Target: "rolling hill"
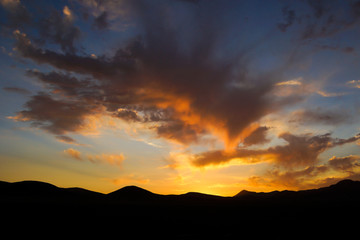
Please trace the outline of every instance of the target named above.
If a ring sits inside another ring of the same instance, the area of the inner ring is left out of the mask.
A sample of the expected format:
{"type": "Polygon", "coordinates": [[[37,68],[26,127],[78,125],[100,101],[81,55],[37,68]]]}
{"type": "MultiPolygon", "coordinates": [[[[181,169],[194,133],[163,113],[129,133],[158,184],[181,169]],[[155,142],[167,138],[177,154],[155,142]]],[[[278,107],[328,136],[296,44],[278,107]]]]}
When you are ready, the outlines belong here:
{"type": "Polygon", "coordinates": [[[51,229],[60,227],[75,232],[80,230],[79,226],[85,226],[90,230],[97,233],[112,232],[118,230],[136,237],[166,235],[173,239],[193,239],[217,237],[221,239],[232,238],[238,234],[238,229],[255,231],[260,228],[267,231],[280,227],[299,231],[298,227],[311,226],[316,226],[320,224],[332,224],[340,219],[342,223],[355,218],[360,211],[360,181],[344,180],[334,185],[324,188],[300,191],[277,191],[266,193],[251,192],[244,190],[232,197],[224,197],[192,192],[179,195],[160,195],[135,186],[128,186],[107,194],[99,193],[79,188],[61,188],[48,183],[33,181],[27,181],[12,183],[0,182],[0,206],[2,206],[2,216],[11,227],[31,228],[39,227],[51,229]]]}

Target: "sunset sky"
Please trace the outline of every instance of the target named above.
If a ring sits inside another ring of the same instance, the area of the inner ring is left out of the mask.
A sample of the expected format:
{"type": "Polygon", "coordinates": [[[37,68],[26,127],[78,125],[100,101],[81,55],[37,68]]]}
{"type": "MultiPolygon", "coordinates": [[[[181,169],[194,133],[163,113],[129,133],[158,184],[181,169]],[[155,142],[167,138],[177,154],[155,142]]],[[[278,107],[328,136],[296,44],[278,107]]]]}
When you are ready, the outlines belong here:
{"type": "Polygon", "coordinates": [[[179,194],[193,191],[226,196],[234,195],[243,189],[254,191],[295,190],[327,186],[345,178],[360,180],[360,1],[303,0],[295,1],[276,0],[266,1],[164,0],[0,0],[0,180],[7,181],[36,180],[49,182],[60,187],[81,187],[96,191],[107,193],[128,185],[136,185],[156,193],[167,194],[179,194]]]}

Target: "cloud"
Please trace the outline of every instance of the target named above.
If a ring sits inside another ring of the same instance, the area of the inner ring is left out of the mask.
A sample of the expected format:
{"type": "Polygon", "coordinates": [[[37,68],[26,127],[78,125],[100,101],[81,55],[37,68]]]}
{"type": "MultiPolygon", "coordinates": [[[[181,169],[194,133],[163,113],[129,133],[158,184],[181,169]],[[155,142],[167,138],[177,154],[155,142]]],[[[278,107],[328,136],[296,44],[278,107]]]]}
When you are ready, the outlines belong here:
{"type": "Polygon", "coordinates": [[[75,16],[72,10],[68,6],[64,6],[62,11],[54,9],[47,9],[42,11],[36,8],[30,9],[35,12],[30,13],[26,7],[19,1],[13,1],[3,0],[1,3],[7,11],[7,22],[1,24],[10,29],[13,28],[22,30],[35,31],[39,33],[39,36],[35,40],[42,45],[47,42],[53,44],[58,44],[64,53],[76,53],[75,42],[80,39],[81,33],[80,29],[74,25],[75,16]]]}
{"type": "Polygon", "coordinates": [[[87,154],[86,158],[82,156],[81,152],[72,148],[69,148],[63,151],[67,156],[68,156],[77,160],[83,161],[86,160],[92,163],[97,164],[107,164],[109,165],[121,167],[122,163],[125,159],[125,158],[124,154],[105,154],[105,153],[94,155],[96,154],[87,154]]]}
{"type": "Polygon", "coordinates": [[[79,152],[79,151],[72,148],[70,148],[65,150],[64,149],[64,153],[69,156],[77,160],[83,160],[81,156],[81,152],[79,152]]]}
{"type": "Polygon", "coordinates": [[[20,87],[3,87],[3,90],[10,92],[16,93],[24,95],[28,95],[32,93],[30,91],[20,87]]]}
{"type": "Polygon", "coordinates": [[[199,141],[199,135],[204,130],[195,125],[189,125],[181,121],[173,121],[170,123],[161,125],[157,127],[155,127],[157,135],[164,138],[178,142],[183,143],[195,143],[199,141]]]}
{"type": "MultiPolygon", "coordinates": [[[[189,16],[177,19],[172,16],[172,5],[166,3],[150,4],[146,1],[109,1],[79,1],[93,15],[94,27],[101,28],[117,19],[128,24],[130,20],[139,30],[138,35],[120,43],[112,49],[108,49],[106,54],[87,54],[85,50],[79,51],[77,47],[81,34],[80,28],[76,26],[75,11],[66,6],[40,19],[39,25],[36,29],[40,36],[27,35],[22,27],[12,32],[16,41],[15,48],[18,55],[33,62],[50,66],[56,70],[46,73],[33,70],[27,71],[27,75],[35,78],[42,83],[45,91],[32,96],[25,105],[24,109],[11,119],[26,121],[57,136],[64,136],[73,132],[80,133],[87,128],[87,119],[101,115],[109,116],[131,123],[139,123],[143,127],[151,130],[159,137],[187,145],[193,143],[200,143],[209,135],[223,142],[225,150],[197,156],[195,164],[202,165],[224,163],[234,158],[250,158],[246,161],[256,161],[255,157],[279,162],[290,167],[299,163],[305,164],[313,161],[327,147],[310,148],[311,136],[298,136],[287,133],[279,136],[288,143],[288,150],[297,155],[297,159],[291,162],[281,146],[263,150],[238,149],[239,142],[247,146],[268,142],[265,127],[260,128],[259,123],[265,116],[275,113],[287,106],[305,99],[307,93],[315,91],[300,78],[285,80],[283,76],[297,61],[293,53],[290,61],[284,61],[278,68],[264,72],[249,65],[257,56],[243,50],[249,48],[240,44],[233,47],[232,54],[225,57],[220,53],[229,46],[226,39],[228,22],[231,17],[225,17],[232,6],[225,4],[222,8],[209,4],[187,4],[179,2],[175,5],[186,4],[189,16]],[[296,140],[306,150],[310,150],[307,160],[295,151],[296,140]],[[191,19],[191,27],[183,27],[183,20],[191,19]],[[56,44],[61,50],[52,49],[50,44],[56,44]],[[277,160],[280,156],[285,157],[283,161],[277,160]],[[45,43],[38,41],[43,36],[45,43]],[[214,21],[214,12],[218,17],[214,21]],[[213,153],[220,158],[212,157],[213,153]]],[[[309,9],[314,12],[307,22],[303,19],[307,30],[311,30],[305,38],[326,36],[340,31],[341,27],[327,28],[321,34],[313,18],[324,18],[327,14],[323,1],[319,6],[310,4],[309,9]]],[[[286,31],[298,19],[303,18],[302,14],[288,8],[283,8],[284,23],[279,27],[286,31]]],[[[300,116],[308,120],[314,117],[308,111],[300,116]]],[[[329,16],[326,25],[336,24],[329,16]]],[[[252,47],[256,49],[261,42],[257,40],[252,47]]],[[[320,92],[325,97],[330,93],[320,92]]]]}
{"type": "Polygon", "coordinates": [[[284,18],[284,22],[282,23],[278,23],[278,27],[282,32],[286,32],[289,27],[294,23],[296,16],[296,14],[294,10],[290,10],[289,7],[285,7],[282,9],[282,13],[284,18]]]}
{"type": "Polygon", "coordinates": [[[44,86],[44,88],[50,90],[54,96],[56,94],[64,95],[69,97],[73,97],[84,98],[88,95],[95,99],[99,94],[96,90],[96,86],[94,82],[87,79],[83,79],[79,80],[78,78],[72,76],[68,73],[65,73],[53,71],[48,73],[43,73],[37,70],[27,70],[26,73],[27,76],[35,78],[41,82],[44,86]]]}
{"type": "Polygon", "coordinates": [[[100,30],[107,29],[109,25],[108,19],[108,15],[106,11],[105,11],[99,15],[100,16],[95,17],[93,24],[93,27],[100,30]]]}
{"type": "Polygon", "coordinates": [[[269,170],[261,176],[253,176],[248,179],[249,185],[258,186],[265,186],[277,189],[307,189],[327,186],[344,179],[353,179],[358,180],[360,171],[360,156],[353,155],[342,157],[338,157],[334,156],[325,163],[321,165],[313,166],[308,166],[304,168],[293,170],[283,170],[279,168],[276,168],[269,170]]]}
{"type": "Polygon", "coordinates": [[[6,10],[7,18],[7,22],[1,22],[5,27],[16,28],[21,28],[24,26],[29,25],[29,24],[32,20],[31,14],[28,11],[25,7],[19,0],[1,0],[0,3],[5,10],[6,10]]]}
{"type": "Polygon", "coordinates": [[[360,90],[360,80],[352,80],[347,82],[346,81],[346,85],[352,88],[359,88],[360,90]]]}
{"type": "Polygon", "coordinates": [[[42,19],[37,25],[42,40],[46,39],[52,43],[59,44],[63,52],[70,53],[74,53],[76,50],[74,43],[81,37],[81,32],[79,28],[73,25],[74,16],[71,10],[65,5],[62,12],[54,10],[46,17],[42,19]]]}
{"type": "Polygon", "coordinates": [[[77,145],[77,141],[74,139],[68,136],[63,135],[59,135],[55,137],[58,141],[69,144],[73,144],[77,145]]]}
{"type": "Polygon", "coordinates": [[[122,154],[106,154],[102,153],[104,154],[94,155],[87,155],[87,158],[90,162],[95,163],[103,163],[115,166],[121,166],[123,161],[125,160],[125,156],[122,154]]]}
{"type": "Polygon", "coordinates": [[[350,118],[349,114],[342,110],[326,110],[322,108],[318,108],[314,109],[303,109],[297,110],[291,113],[289,122],[292,123],[306,124],[304,123],[312,124],[320,124],[337,125],[342,123],[349,122],[351,117],[350,118]]]}
{"type": "Polygon", "coordinates": [[[195,155],[192,162],[195,166],[200,167],[211,165],[215,165],[224,164],[234,160],[239,160],[244,163],[270,162],[276,165],[289,169],[296,167],[310,166],[318,162],[318,158],[321,153],[328,149],[346,144],[355,142],[360,138],[360,134],[356,135],[356,136],[345,139],[332,138],[330,133],[312,136],[313,135],[295,135],[288,133],[282,133],[279,137],[288,143],[285,145],[280,145],[263,149],[249,149],[240,147],[233,151],[229,151],[219,150],[200,153],[195,155]]]}
{"type": "Polygon", "coordinates": [[[9,118],[19,121],[31,121],[33,126],[39,127],[47,131],[56,135],[62,135],[71,132],[78,132],[90,130],[87,121],[87,117],[91,114],[95,114],[96,110],[96,106],[92,106],[84,102],[80,102],[68,99],[66,100],[58,100],[47,94],[43,93],[38,93],[40,94],[32,96],[30,100],[25,104],[26,110],[18,112],[16,116],[9,118]]]}
{"type": "Polygon", "coordinates": [[[194,166],[198,167],[202,167],[210,165],[215,165],[224,164],[229,162],[233,160],[241,159],[243,163],[255,163],[265,161],[267,160],[263,158],[266,154],[266,150],[252,150],[241,148],[234,151],[217,150],[213,151],[209,151],[194,155],[192,162],[194,166]]]}
{"type": "Polygon", "coordinates": [[[334,170],[348,172],[352,173],[354,169],[355,168],[360,167],[360,156],[352,155],[344,157],[337,157],[333,156],[329,161],[328,163],[330,167],[332,167],[334,170]]]}
{"type": "Polygon", "coordinates": [[[352,27],[359,22],[359,4],[356,2],[341,2],[319,1],[307,1],[308,6],[309,6],[313,16],[312,18],[305,14],[301,17],[302,21],[306,21],[305,27],[302,33],[301,38],[304,40],[326,38],[324,37],[330,37],[342,32],[352,27]],[[338,11],[340,7],[344,11],[338,11]]]}
{"type": "Polygon", "coordinates": [[[337,97],[346,95],[348,93],[343,92],[335,93],[330,93],[323,90],[319,90],[318,92],[317,90],[317,94],[321,95],[323,97],[337,97]]]}
{"type": "Polygon", "coordinates": [[[248,136],[244,139],[243,144],[246,146],[262,144],[266,143],[270,141],[271,140],[267,139],[267,135],[266,135],[269,128],[265,126],[260,126],[262,127],[259,127],[255,130],[248,136]]]}
{"type": "Polygon", "coordinates": [[[102,58],[94,59],[91,55],[87,56],[79,56],[71,53],[64,54],[49,50],[42,49],[35,46],[25,33],[20,32],[19,30],[15,30],[14,35],[17,41],[15,48],[23,57],[31,59],[40,64],[48,64],[61,70],[79,73],[80,74],[90,74],[95,78],[100,79],[104,78],[107,79],[115,76],[116,72],[119,71],[119,74],[127,68],[131,68],[131,63],[126,62],[122,62],[121,56],[115,55],[112,61],[102,58]]]}
{"type": "MultiPolygon", "coordinates": [[[[209,133],[221,139],[225,144],[226,148],[233,148],[250,134],[255,123],[261,118],[292,102],[292,96],[272,96],[273,83],[278,79],[279,74],[267,74],[266,79],[261,76],[249,78],[242,73],[246,70],[246,65],[241,66],[241,55],[229,61],[219,61],[213,56],[213,52],[221,46],[214,44],[219,36],[213,33],[218,29],[199,28],[195,34],[187,52],[180,50],[181,46],[178,40],[176,31],[159,15],[154,19],[147,14],[143,14],[141,21],[145,29],[145,33],[142,37],[131,40],[125,47],[117,49],[112,57],[99,56],[95,59],[89,55],[77,55],[70,49],[70,42],[65,46],[66,54],[60,53],[35,46],[26,34],[16,30],[13,35],[17,38],[16,48],[19,54],[40,64],[48,64],[62,71],[66,71],[90,76],[97,80],[96,86],[90,81],[78,81],[69,75],[58,72],[53,72],[48,74],[31,71],[27,73],[38,78],[52,89],[64,92],[69,95],[78,95],[75,106],[79,111],[73,116],[73,126],[59,126],[54,119],[36,117],[31,110],[20,113],[35,122],[37,126],[51,125],[50,129],[56,129],[57,135],[69,131],[75,131],[82,121],[83,117],[92,112],[94,106],[88,107],[88,101],[95,103],[100,108],[104,107],[107,114],[130,121],[139,121],[157,116],[166,118],[158,119],[158,124],[150,126],[159,136],[185,144],[199,141],[203,135],[209,133]],[[239,67],[244,69],[237,76],[233,72],[239,72],[239,67]],[[167,114],[157,114],[161,112],[167,114]]],[[[134,11],[142,14],[143,6],[133,5],[134,11]]],[[[26,104],[32,108],[34,100],[39,97],[34,96],[32,100],[26,104]]],[[[65,105],[69,104],[68,99],[60,101],[53,100],[65,105]]],[[[52,99],[53,92],[47,100],[52,99]]],[[[156,7],[153,11],[160,11],[156,7]]]]}
{"type": "Polygon", "coordinates": [[[276,86],[300,86],[302,85],[302,81],[303,79],[304,78],[301,77],[297,78],[290,80],[276,83],[276,86]]]}
{"type": "Polygon", "coordinates": [[[113,116],[120,118],[128,122],[137,122],[142,121],[141,117],[139,116],[135,110],[132,110],[119,108],[115,114],[113,116]]]}
{"type": "Polygon", "coordinates": [[[73,18],[73,14],[72,11],[68,8],[70,7],[66,6],[63,8],[63,13],[65,17],[69,19],[71,22],[73,18]]]}

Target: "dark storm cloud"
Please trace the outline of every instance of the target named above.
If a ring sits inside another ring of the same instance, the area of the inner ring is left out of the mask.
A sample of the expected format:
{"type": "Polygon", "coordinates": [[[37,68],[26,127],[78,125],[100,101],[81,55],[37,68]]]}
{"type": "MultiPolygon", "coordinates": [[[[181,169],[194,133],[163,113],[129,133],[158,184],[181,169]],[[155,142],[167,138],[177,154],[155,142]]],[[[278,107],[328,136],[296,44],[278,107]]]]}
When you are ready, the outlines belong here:
{"type": "Polygon", "coordinates": [[[296,16],[296,14],[294,10],[290,10],[289,7],[284,7],[282,10],[284,21],[285,22],[279,23],[278,22],[278,27],[282,32],[286,32],[288,27],[289,27],[294,23],[296,16]]]}
{"type": "Polygon", "coordinates": [[[28,70],[27,73],[28,76],[37,78],[41,82],[44,84],[47,89],[60,93],[71,96],[78,95],[82,93],[82,91],[86,91],[87,89],[91,89],[92,86],[90,82],[85,80],[81,81],[71,75],[53,71],[49,73],[43,73],[36,70],[28,70]]]}
{"type": "Polygon", "coordinates": [[[334,170],[348,172],[352,172],[354,168],[359,167],[360,167],[360,157],[355,155],[356,156],[351,155],[350,156],[342,157],[335,157],[335,156],[330,159],[328,163],[330,167],[334,169],[334,170]]]}
{"type": "Polygon", "coordinates": [[[142,121],[141,119],[136,112],[136,111],[125,109],[120,109],[112,116],[119,118],[120,118],[126,121],[131,122],[137,122],[142,121]]]}
{"type": "Polygon", "coordinates": [[[108,19],[108,15],[106,11],[105,11],[97,17],[96,16],[94,20],[93,27],[95,27],[97,29],[102,30],[108,28],[109,24],[108,19]]]}
{"type": "Polygon", "coordinates": [[[92,113],[95,109],[95,107],[81,102],[74,101],[68,100],[69,101],[55,99],[49,95],[42,93],[37,94],[39,95],[34,95],[25,105],[26,110],[20,111],[17,116],[12,118],[19,121],[31,121],[34,126],[39,127],[54,134],[58,135],[62,135],[68,132],[76,132],[83,128],[86,123],[85,120],[86,116],[92,113]]]}
{"type": "Polygon", "coordinates": [[[286,141],[287,145],[281,145],[265,149],[253,150],[242,148],[238,148],[237,150],[229,152],[220,150],[201,153],[195,156],[193,163],[196,166],[201,166],[222,164],[230,161],[236,158],[245,158],[244,162],[254,163],[264,161],[270,161],[279,166],[290,168],[302,166],[307,166],[315,164],[318,160],[319,154],[330,148],[354,142],[360,139],[360,134],[347,139],[332,138],[330,133],[315,136],[307,135],[301,135],[299,136],[288,133],[282,133],[279,137],[286,141]]]}
{"type": "Polygon", "coordinates": [[[312,11],[313,17],[314,18],[310,18],[306,15],[302,16],[301,18],[304,23],[305,28],[302,34],[302,39],[306,40],[308,39],[312,39],[329,37],[344,31],[352,27],[359,22],[360,18],[359,11],[360,7],[360,2],[338,1],[312,1],[310,0],[306,2],[312,11]]]}
{"type": "Polygon", "coordinates": [[[11,1],[1,0],[0,3],[6,10],[7,17],[7,21],[5,22],[1,22],[0,24],[6,26],[6,27],[17,28],[22,28],[28,25],[32,22],[32,17],[30,13],[28,11],[20,2],[16,1],[11,1]]]}
{"type": "MultiPolygon", "coordinates": [[[[8,15],[7,20],[3,25],[10,28],[25,30],[35,30],[39,32],[39,36],[35,40],[42,43],[48,42],[58,44],[61,48],[63,52],[70,53],[76,53],[75,42],[80,39],[81,33],[80,29],[74,25],[74,17],[69,9],[66,5],[62,11],[53,9],[46,9],[46,14],[43,12],[33,12],[31,15],[28,10],[20,1],[4,1],[6,0],[0,2],[5,9],[8,15]],[[44,16],[39,18],[39,15],[44,16]]],[[[40,11],[36,7],[35,10],[40,11]]]]}
{"type": "MultiPolygon", "coordinates": [[[[183,19],[175,19],[170,6],[165,2],[158,2],[151,4],[147,1],[108,1],[93,2],[100,13],[96,19],[98,27],[105,26],[112,14],[126,10],[126,16],[130,16],[142,31],[138,36],[131,38],[107,55],[98,55],[96,59],[91,54],[79,53],[76,49],[76,42],[80,40],[80,29],[74,25],[70,9],[63,9],[63,14],[57,11],[41,20],[38,28],[40,35],[48,41],[59,45],[63,51],[48,49],[45,44],[38,43],[35,38],[18,30],[13,31],[16,41],[15,48],[20,56],[30,59],[39,64],[47,64],[58,70],[48,73],[28,71],[28,75],[39,79],[48,91],[47,94],[33,96],[26,105],[27,110],[18,113],[25,119],[56,134],[73,131],[78,131],[85,116],[98,113],[98,109],[103,109],[103,113],[129,122],[152,123],[150,127],[161,137],[187,144],[200,141],[202,136],[209,133],[223,140],[227,149],[232,149],[245,140],[245,145],[249,145],[266,142],[265,129],[259,129],[254,132],[257,122],[263,117],[302,99],[295,96],[274,96],[273,89],[276,82],[284,81],[283,73],[291,63],[285,62],[279,68],[262,74],[257,70],[252,72],[248,66],[254,56],[247,55],[240,45],[233,48],[234,53],[226,58],[220,54],[227,44],[224,38],[227,32],[227,14],[233,6],[228,2],[220,7],[216,4],[185,4],[187,9],[192,7],[191,26],[183,27],[183,19]],[[60,117],[64,112],[64,106],[71,105],[79,111],[72,116],[71,110],[67,115],[67,124],[63,124],[52,116],[40,114],[39,108],[46,109],[51,101],[58,106],[60,117]],[[45,98],[44,103],[37,101],[40,97],[45,98]],[[72,75],[83,75],[82,79],[76,78],[72,75]]],[[[292,25],[298,14],[289,8],[283,8],[284,21],[284,30],[292,25]]],[[[282,136],[291,146],[292,136],[282,136]]],[[[325,18],[324,14],[314,13],[316,18],[325,18]]],[[[334,20],[329,19],[325,24],[332,24],[334,20]]]]}
{"type": "Polygon", "coordinates": [[[73,54],[63,54],[55,52],[50,50],[46,50],[36,47],[26,35],[26,34],[16,30],[14,34],[17,39],[17,42],[15,46],[17,50],[21,53],[23,57],[29,58],[36,62],[40,64],[48,64],[53,66],[59,69],[72,72],[76,72],[82,74],[90,74],[96,77],[100,78],[108,76],[112,76],[116,73],[114,67],[111,62],[104,59],[95,59],[88,56],[80,56],[73,54]]]}
{"type": "Polygon", "coordinates": [[[268,149],[268,152],[276,155],[274,162],[277,164],[282,165],[286,167],[303,166],[311,165],[317,161],[319,154],[323,152],[327,149],[333,146],[337,143],[336,139],[331,138],[331,134],[329,133],[323,135],[311,136],[303,135],[305,136],[297,136],[289,133],[285,133],[278,136],[288,142],[288,144],[284,146],[279,146],[273,147],[268,149]]]}
{"type": "Polygon", "coordinates": [[[68,136],[62,135],[57,135],[59,136],[54,137],[61,142],[67,143],[70,144],[77,144],[76,140],[68,136]]]}
{"type": "Polygon", "coordinates": [[[196,129],[197,126],[187,125],[186,123],[179,121],[173,121],[169,123],[166,123],[158,127],[156,127],[156,132],[159,137],[163,137],[172,140],[179,142],[186,143],[196,143],[199,139],[199,135],[203,132],[200,132],[204,130],[200,129],[196,129]]]}
{"type": "MultiPolygon", "coordinates": [[[[88,75],[97,80],[101,96],[96,95],[97,103],[103,106],[114,116],[130,121],[144,121],[156,116],[150,112],[164,111],[170,113],[172,122],[158,125],[156,131],[159,136],[187,143],[191,141],[197,141],[203,133],[210,132],[220,137],[227,146],[233,147],[242,139],[247,136],[244,132],[253,123],[291,101],[270,96],[273,84],[280,76],[277,72],[261,76],[249,78],[246,74],[246,64],[242,64],[242,56],[238,55],[226,61],[216,59],[214,53],[223,46],[218,44],[223,29],[221,17],[217,22],[211,20],[213,9],[209,8],[199,9],[201,18],[194,25],[193,36],[185,51],[182,44],[178,39],[179,33],[176,27],[168,24],[168,17],[163,8],[156,5],[150,5],[142,1],[128,2],[134,15],[138,15],[145,30],[144,35],[129,41],[124,47],[117,49],[111,57],[101,56],[95,59],[90,56],[76,54],[69,48],[65,48],[66,53],[60,53],[36,46],[27,35],[19,31],[13,32],[17,40],[16,47],[19,54],[40,64],[48,64],[60,70],[88,75]],[[133,109],[144,109],[135,116],[133,109]],[[126,111],[115,112],[120,108],[126,111]]],[[[48,74],[29,72],[28,74],[36,76],[54,90],[60,90],[70,95],[93,88],[84,82],[78,82],[67,74],[53,73],[48,74]]],[[[77,99],[78,103],[83,101],[81,93],[77,99]]]]}
{"type": "Polygon", "coordinates": [[[262,127],[259,127],[250,134],[249,136],[245,138],[243,144],[246,146],[261,144],[263,144],[269,142],[269,140],[266,135],[269,128],[265,126],[260,126],[262,127]]]}
{"type": "Polygon", "coordinates": [[[74,53],[76,50],[74,43],[81,37],[81,32],[79,28],[73,25],[72,16],[67,16],[56,10],[53,10],[49,16],[40,20],[40,21],[37,25],[39,30],[41,39],[47,39],[51,42],[57,44],[61,46],[62,51],[70,53],[74,53]]]}

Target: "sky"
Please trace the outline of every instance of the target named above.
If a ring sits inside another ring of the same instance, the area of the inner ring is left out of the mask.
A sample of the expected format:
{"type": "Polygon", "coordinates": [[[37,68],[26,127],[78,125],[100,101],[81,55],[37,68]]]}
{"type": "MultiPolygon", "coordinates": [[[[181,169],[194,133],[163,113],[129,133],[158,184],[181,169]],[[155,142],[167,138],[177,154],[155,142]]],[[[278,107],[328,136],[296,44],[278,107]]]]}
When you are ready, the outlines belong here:
{"type": "Polygon", "coordinates": [[[297,190],[324,187],[347,178],[360,181],[360,1],[310,0],[287,1],[283,0],[258,1],[174,0],[0,0],[0,180],[7,181],[37,180],[49,182],[61,187],[81,187],[100,192],[107,193],[128,185],[135,185],[159,194],[178,194],[195,191],[204,193],[231,196],[244,189],[252,191],[297,190]]]}

